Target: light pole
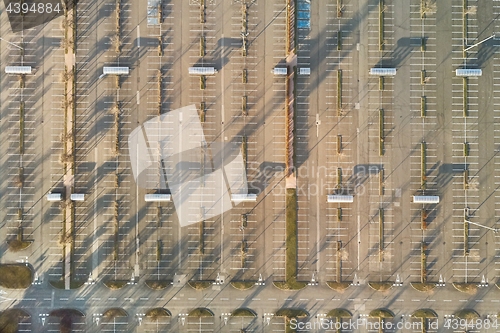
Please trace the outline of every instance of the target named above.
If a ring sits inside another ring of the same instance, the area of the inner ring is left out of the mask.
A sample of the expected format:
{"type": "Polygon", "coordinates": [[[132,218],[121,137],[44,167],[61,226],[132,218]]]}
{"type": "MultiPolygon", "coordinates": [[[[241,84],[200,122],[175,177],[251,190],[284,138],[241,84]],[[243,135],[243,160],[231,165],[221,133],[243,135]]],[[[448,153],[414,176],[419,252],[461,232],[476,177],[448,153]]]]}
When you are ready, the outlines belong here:
{"type": "Polygon", "coordinates": [[[493,231],[495,233],[499,232],[498,231],[498,228],[494,228],[482,225],[478,223],[474,222],[471,221],[466,219],[464,222],[475,225],[479,227],[480,227],[493,231]]]}
{"type": "Polygon", "coordinates": [[[0,37],[0,41],[1,40],[13,46],[22,50],[23,51],[24,51],[23,47],[20,46],[6,40],[0,37]]]}
{"type": "Polygon", "coordinates": [[[479,42],[469,46],[467,46],[467,41],[468,40],[464,39],[464,50],[462,51],[466,52],[475,47],[483,43],[488,40],[496,37],[495,33],[494,35],[493,33],[492,35],[486,38],[479,42]]]}
{"type": "Polygon", "coordinates": [[[476,225],[476,226],[484,228],[492,231],[495,233],[499,232],[498,231],[498,228],[489,227],[469,220],[470,215],[469,214],[469,209],[468,207],[464,209],[464,222],[470,224],[476,225]]]}
{"type": "MultiPolygon", "coordinates": [[[[489,227],[475,222],[470,221],[469,209],[467,206],[464,210],[464,228],[468,228],[470,223],[471,224],[492,231],[496,234],[498,232],[498,228],[489,227]]],[[[467,284],[467,264],[469,251],[468,242],[468,231],[466,231],[464,239],[465,254],[464,252],[465,260],[465,281],[467,284]]]]}

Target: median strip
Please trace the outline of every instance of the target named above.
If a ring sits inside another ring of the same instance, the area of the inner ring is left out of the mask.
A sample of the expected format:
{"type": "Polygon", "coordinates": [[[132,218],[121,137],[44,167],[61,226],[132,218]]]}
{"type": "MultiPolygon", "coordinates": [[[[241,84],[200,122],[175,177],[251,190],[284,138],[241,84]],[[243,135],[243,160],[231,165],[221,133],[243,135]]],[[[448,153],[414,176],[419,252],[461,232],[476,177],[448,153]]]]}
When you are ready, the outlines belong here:
{"type": "Polygon", "coordinates": [[[296,280],[297,276],[297,201],[296,189],[288,188],[286,191],[286,205],[285,209],[286,229],[285,231],[286,235],[286,241],[285,248],[286,246],[285,265],[285,281],[272,283],[281,290],[300,290],[307,286],[307,282],[301,282],[296,280]]]}
{"type": "Polygon", "coordinates": [[[379,109],[379,155],[382,156],[384,155],[384,111],[383,109],[379,109]]]}
{"type": "Polygon", "coordinates": [[[427,143],[423,142],[421,144],[421,189],[424,190],[426,189],[426,179],[427,181],[426,174],[426,144],[427,143]]]}

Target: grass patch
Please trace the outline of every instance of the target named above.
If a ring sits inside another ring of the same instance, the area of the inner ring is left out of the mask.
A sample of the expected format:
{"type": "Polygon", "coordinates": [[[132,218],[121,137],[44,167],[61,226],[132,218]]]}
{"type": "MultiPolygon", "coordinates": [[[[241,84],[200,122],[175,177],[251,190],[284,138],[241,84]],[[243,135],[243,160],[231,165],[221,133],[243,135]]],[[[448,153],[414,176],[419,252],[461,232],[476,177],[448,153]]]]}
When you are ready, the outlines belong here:
{"type": "Polygon", "coordinates": [[[480,318],[479,314],[474,310],[470,309],[462,309],[464,310],[460,310],[454,313],[454,316],[458,318],[458,319],[462,319],[469,320],[476,319],[480,318]]]}
{"type": "Polygon", "coordinates": [[[330,281],[328,282],[327,283],[328,287],[335,291],[342,292],[346,290],[347,288],[351,286],[351,283],[349,282],[340,282],[330,281]]]}
{"type": "Polygon", "coordinates": [[[273,285],[277,288],[284,291],[296,290],[300,290],[306,287],[308,283],[299,281],[293,280],[295,281],[287,282],[273,282],[273,285]]]}
{"type": "Polygon", "coordinates": [[[194,289],[199,291],[207,289],[211,286],[212,286],[214,281],[188,281],[188,285],[194,289]]]}
{"type": "MultiPolygon", "coordinates": [[[[65,289],[65,283],[64,279],[59,279],[61,280],[50,280],[49,282],[52,287],[56,289],[65,289]]],[[[77,289],[84,285],[86,281],[84,280],[76,280],[70,279],[70,289],[77,289]]]]}
{"type": "Polygon", "coordinates": [[[202,5],[200,7],[200,23],[205,23],[205,7],[206,6],[202,5]]]}
{"type": "Polygon", "coordinates": [[[435,1],[431,0],[421,0],[421,6],[420,10],[421,18],[422,19],[426,18],[427,14],[432,14],[436,12],[436,5],[435,1]]]}
{"type": "Polygon", "coordinates": [[[390,310],[386,309],[374,309],[376,310],[372,310],[369,315],[370,318],[378,318],[387,319],[394,318],[394,315],[390,310]]]}
{"type": "Polygon", "coordinates": [[[8,242],[9,250],[13,252],[16,252],[21,251],[29,247],[32,243],[32,241],[21,241],[17,239],[14,239],[8,242]]]}
{"type": "MultiPolygon", "coordinates": [[[[468,243],[469,237],[469,224],[467,220],[464,220],[464,257],[468,256],[470,252],[469,249],[469,241],[468,243]]],[[[457,290],[459,289],[456,286],[457,290]]]]}
{"type": "Polygon", "coordinates": [[[15,183],[17,187],[22,188],[24,185],[24,167],[19,167],[18,169],[18,173],[16,177],[15,178],[15,183]]]}
{"type": "Polygon", "coordinates": [[[379,109],[379,155],[382,156],[384,155],[384,111],[383,109],[379,109]]]}
{"type": "Polygon", "coordinates": [[[296,329],[292,328],[291,323],[290,324],[291,319],[286,317],[285,316],[285,321],[284,319],[285,325],[285,333],[296,333],[297,331],[296,329]]]}
{"type": "Polygon", "coordinates": [[[247,5],[246,3],[242,5],[242,32],[246,33],[247,31],[247,5]]]}
{"type": "Polygon", "coordinates": [[[344,7],[342,3],[342,0],[337,0],[337,18],[343,17],[342,16],[342,12],[343,14],[344,7]]]}
{"type": "Polygon", "coordinates": [[[230,283],[233,288],[240,290],[248,290],[254,287],[257,281],[231,281],[230,283]]]}
{"type": "Polygon", "coordinates": [[[199,245],[198,247],[199,253],[203,255],[204,253],[204,220],[201,220],[199,226],[199,245]]]}
{"type": "Polygon", "coordinates": [[[25,88],[25,76],[26,75],[22,74],[20,75],[19,76],[20,88],[23,89],[25,88]]]}
{"type": "Polygon", "coordinates": [[[240,253],[241,267],[241,268],[245,268],[246,263],[247,249],[247,243],[244,239],[241,243],[240,253]]]}
{"type": "Polygon", "coordinates": [[[342,70],[338,69],[340,70],[337,70],[337,109],[340,110],[342,109],[342,70]]]}
{"type": "Polygon", "coordinates": [[[163,44],[162,37],[158,37],[158,56],[163,56],[163,44]]]}
{"type": "Polygon", "coordinates": [[[472,283],[453,283],[453,287],[457,290],[461,292],[466,293],[472,295],[476,294],[477,290],[477,285],[472,283]]]}
{"type": "Polygon", "coordinates": [[[206,56],[205,55],[205,38],[206,37],[202,36],[200,38],[200,57],[206,56]]]}
{"type": "Polygon", "coordinates": [[[380,291],[383,292],[389,290],[393,287],[393,283],[391,282],[369,282],[368,284],[370,287],[371,288],[376,291],[380,291]]]}
{"type": "Polygon", "coordinates": [[[295,189],[286,189],[286,273],[286,281],[292,280],[296,278],[297,262],[297,195],[295,189]]]}
{"type": "MultiPolygon", "coordinates": [[[[381,254],[383,253],[384,247],[384,212],[383,208],[379,208],[379,253],[381,254]]],[[[379,259],[381,262],[382,260],[382,255],[381,255],[379,259]]]]}
{"type": "Polygon", "coordinates": [[[438,318],[436,312],[430,309],[418,309],[420,310],[416,310],[411,316],[411,317],[416,318],[423,318],[427,319],[434,318],[438,318]]]}
{"type": "Polygon", "coordinates": [[[51,311],[49,315],[51,316],[58,317],[64,317],[73,316],[78,317],[82,317],[86,316],[80,311],[75,309],[57,309],[59,310],[55,310],[51,311]]]}
{"type": "Polygon", "coordinates": [[[283,308],[278,310],[275,314],[275,316],[279,317],[294,318],[304,318],[310,315],[304,310],[296,308],[283,308]]]}
{"type": "Polygon", "coordinates": [[[24,153],[24,123],[25,103],[26,102],[22,101],[20,103],[20,123],[19,140],[19,144],[20,154],[23,155],[24,153]]]}
{"type": "Polygon", "coordinates": [[[379,172],[379,195],[381,195],[381,197],[384,193],[384,169],[380,169],[379,172]]]}
{"type": "Polygon", "coordinates": [[[295,189],[287,189],[286,192],[286,253],[285,282],[272,282],[279,290],[299,290],[304,288],[307,286],[307,282],[301,282],[296,280],[297,262],[297,197],[295,189]]]}
{"type": "Polygon", "coordinates": [[[65,288],[65,283],[64,279],[59,279],[61,280],[50,280],[49,282],[52,287],[56,289],[60,289],[64,290],[65,288]]]}
{"type": "Polygon", "coordinates": [[[426,188],[426,144],[427,143],[423,142],[421,144],[421,187],[424,191],[426,188]]]}
{"type": "Polygon", "coordinates": [[[0,286],[5,288],[12,289],[25,289],[29,287],[33,279],[33,275],[32,271],[28,266],[19,264],[2,264],[0,267],[0,286]]]}
{"type": "Polygon", "coordinates": [[[111,290],[118,290],[126,286],[128,282],[128,280],[110,280],[104,282],[104,285],[111,290]]]}
{"type": "Polygon", "coordinates": [[[412,286],[413,290],[414,289],[421,292],[429,292],[435,289],[436,287],[436,283],[426,283],[428,282],[422,283],[413,282],[409,284],[412,286]]]}
{"type": "Polygon", "coordinates": [[[120,308],[112,308],[110,309],[109,309],[103,313],[103,317],[111,319],[119,317],[128,317],[128,315],[126,311],[124,309],[120,308]]]}
{"type": "Polygon", "coordinates": [[[421,116],[422,118],[426,117],[426,96],[421,96],[421,116]]]}
{"type": "Polygon", "coordinates": [[[28,313],[23,310],[19,309],[8,309],[0,313],[0,332],[5,333],[18,333],[18,324],[21,319],[26,319],[32,317],[28,313]]]}
{"type": "Polygon", "coordinates": [[[147,287],[153,290],[161,290],[165,289],[172,284],[172,281],[170,280],[147,280],[145,283],[147,287]]]}
{"type": "Polygon", "coordinates": [[[253,311],[249,309],[245,308],[239,308],[235,310],[231,313],[232,318],[233,317],[257,317],[256,313],[253,311]]]}
{"type": "Polygon", "coordinates": [[[242,96],[242,114],[244,115],[248,115],[247,108],[247,96],[242,96]]]}
{"type": "Polygon", "coordinates": [[[337,189],[340,190],[342,189],[342,168],[337,168],[337,189]]]}
{"type": "Polygon", "coordinates": [[[327,313],[326,317],[331,318],[352,318],[352,314],[347,310],[341,308],[337,308],[332,310],[327,313]]]}
{"type": "Polygon", "coordinates": [[[381,76],[379,78],[379,91],[383,91],[384,89],[384,78],[385,77],[381,76]]]}
{"type": "Polygon", "coordinates": [[[84,280],[75,280],[71,279],[70,284],[70,289],[77,289],[81,287],[85,284],[86,281],[84,280]]]}
{"type": "MultiPolygon", "coordinates": [[[[293,79],[294,84],[293,93],[294,98],[293,101],[293,106],[294,110],[293,115],[293,141],[292,147],[293,151],[293,164],[295,167],[296,163],[296,144],[297,140],[295,126],[296,128],[298,114],[297,109],[297,85],[298,71],[297,66],[294,66],[293,69],[294,74],[293,79]]],[[[297,29],[297,20],[295,20],[296,30],[296,38],[298,38],[297,29]]],[[[297,4],[298,0],[295,0],[295,6],[297,6],[297,4]]],[[[295,45],[295,48],[298,44],[298,41],[295,45]]]]}
{"type": "Polygon", "coordinates": [[[72,324],[73,320],[72,320],[71,316],[65,316],[67,317],[62,317],[60,321],[60,333],[70,333],[72,332],[71,327],[72,329],[72,324]]]}
{"type": "Polygon", "coordinates": [[[23,227],[19,226],[21,227],[18,227],[17,235],[16,239],[11,240],[8,242],[9,248],[11,251],[15,252],[23,250],[29,247],[32,243],[32,241],[27,241],[23,239],[23,227]]]}
{"type": "Polygon", "coordinates": [[[427,247],[425,243],[423,241],[421,244],[421,283],[425,284],[427,281],[427,268],[426,270],[427,264],[427,260],[426,251],[427,247]]]}
{"type": "Polygon", "coordinates": [[[206,87],[206,77],[203,75],[201,75],[200,78],[200,90],[204,90],[206,87]]]}
{"type": "MultiPolygon", "coordinates": [[[[248,137],[244,136],[242,138],[241,148],[243,157],[243,161],[245,169],[246,171],[247,161],[247,138],[248,137]]],[[[246,225],[245,226],[246,228],[246,225]]]]}
{"type": "MultiPolygon", "coordinates": [[[[247,214],[241,214],[241,222],[240,220],[241,224],[240,226],[243,230],[244,229],[247,227],[247,214]]],[[[244,160],[245,162],[245,159],[244,160]]]]}
{"type": "Polygon", "coordinates": [[[156,261],[159,262],[161,260],[162,246],[161,240],[157,240],[156,243],[156,261]]]}
{"type": "Polygon", "coordinates": [[[194,317],[198,318],[205,317],[212,317],[215,315],[209,309],[205,308],[197,308],[188,313],[188,317],[194,317]]]}
{"type": "Polygon", "coordinates": [[[422,230],[426,230],[427,228],[427,222],[428,214],[427,210],[423,209],[421,211],[421,228],[422,230]]]}
{"type": "Polygon", "coordinates": [[[82,312],[75,309],[61,309],[57,310],[54,310],[48,315],[58,317],[60,318],[60,332],[63,333],[70,333],[72,332],[71,327],[72,329],[73,318],[76,317],[83,317],[85,316],[82,312]]]}
{"type": "Polygon", "coordinates": [[[297,264],[297,198],[296,189],[286,189],[286,253],[285,276],[285,282],[272,282],[278,289],[285,290],[300,290],[307,286],[307,282],[301,282],[296,280],[297,264]]]}
{"type": "Polygon", "coordinates": [[[62,280],[51,280],[50,279],[49,284],[56,289],[65,289],[65,281],[61,279],[62,280]]]}
{"type": "Polygon", "coordinates": [[[205,121],[205,115],[206,111],[205,102],[201,102],[200,105],[200,120],[203,124],[205,121]]]}
{"type": "Polygon", "coordinates": [[[467,117],[468,115],[468,81],[467,77],[464,77],[463,80],[463,117],[467,117]]]}
{"type": "Polygon", "coordinates": [[[146,312],[146,317],[151,320],[155,320],[159,318],[171,317],[171,313],[166,309],[164,308],[154,308],[146,312]]]}
{"type": "Polygon", "coordinates": [[[379,0],[379,51],[383,51],[384,47],[384,6],[384,0],[379,0]]]}

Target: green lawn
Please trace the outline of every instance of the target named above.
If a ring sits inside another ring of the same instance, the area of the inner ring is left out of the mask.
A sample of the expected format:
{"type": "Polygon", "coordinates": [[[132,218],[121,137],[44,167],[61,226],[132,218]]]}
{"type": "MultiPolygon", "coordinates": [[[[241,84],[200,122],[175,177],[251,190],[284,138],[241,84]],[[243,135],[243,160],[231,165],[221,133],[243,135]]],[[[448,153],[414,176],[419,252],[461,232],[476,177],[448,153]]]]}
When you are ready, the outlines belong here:
{"type": "Polygon", "coordinates": [[[171,313],[167,310],[163,308],[154,308],[146,312],[146,317],[152,320],[155,320],[162,317],[171,317],[171,313]]]}
{"type": "Polygon", "coordinates": [[[0,266],[0,286],[10,289],[23,289],[28,288],[31,284],[33,277],[32,271],[28,266],[20,264],[4,264],[0,266]]]}
{"type": "Polygon", "coordinates": [[[230,283],[235,289],[242,290],[247,290],[255,286],[255,283],[258,281],[231,281],[230,283]]]}
{"type": "Polygon", "coordinates": [[[188,317],[198,317],[196,318],[205,317],[213,317],[214,315],[211,311],[205,308],[197,308],[188,313],[188,317]]]}
{"type": "Polygon", "coordinates": [[[278,288],[284,290],[299,290],[304,288],[308,284],[305,282],[296,281],[297,269],[297,198],[296,189],[286,189],[286,258],[285,277],[285,281],[279,282],[274,282],[274,285],[278,288]]]}
{"type": "Polygon", "coordinates": [[[297,265],[297,195],[295,189],[287,189],[286,192],[286,263],[285,276],[286,282],[290,282],[295,281],[296,277],[297,265]]]}
{"type": "Polygon", "coordinates": [[[128,282],[128,280],[110,280],[105,282],[104,281],[104,285],[110,289],[113,290],[118,290],[126,286],[128,282]]]}
{"type": "Polygon", "coordinates": [[[109,309],[103,313],[103,317],[113,319],[113,318],[122,317],[128,317],[128,315],[126,311],[120,308],[111,308],[113,309],[109,309]]]}
{"type": "Polygon", "coordinates": [[[5,333],[18,333],[18,323],[21,318],[27,318],[31,317],[24,311],[20,309],[10,309],[3,311],[0,315],[0,332],[5,333]]]}
{"type": "Polygon", "coordinates": [[[148,288],[155,290],[161,290],[165,289],[169,286],[170,286],[172,281],[170,280],[148,280],[145,282],[148,288]]]}
{"type": "Polygon", "coordinates": [[[251,310],[244,308],[240,308],[235,310],[231,313],[231,316],[236,317],[256,317],[257,315],[251,310]]]}
{"type": "Polygon", "coordinates": [[[203,290],[208,288],[213,285],[213,281],[189,281],[188,284],[190,286],[194,289],[197,290],[203,290]]]}

